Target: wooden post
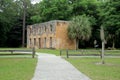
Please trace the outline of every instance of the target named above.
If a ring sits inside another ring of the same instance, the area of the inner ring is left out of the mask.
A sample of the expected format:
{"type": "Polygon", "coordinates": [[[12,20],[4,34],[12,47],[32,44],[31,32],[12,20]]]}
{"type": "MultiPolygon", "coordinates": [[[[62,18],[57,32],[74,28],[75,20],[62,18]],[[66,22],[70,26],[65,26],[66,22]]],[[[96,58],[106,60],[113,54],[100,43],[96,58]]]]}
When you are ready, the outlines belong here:
{"type": "Polygon", "coordinates": [[[100,52],[100,57],[102,60],[102,50],[98,51],[100,52]]]}
{"type": "Polygon", "coordinates": [[[67,58],[69,58],[68,51],[67,49],[66,52],[67,58]]]}
{"type": "Polygon", "coordinates": [[[13,54],[13,50],[11,50],[11,54],[13,54]]]}
{"type": "Polygon", "coordinates": [[[105,44],[104,31],[103,27],[101,26],[100,34],[102,43],[102,64],[104,64],[105,63],[104,58],[104,52],[105,44]]]}
{"type": "Polygon", "coordinates": [[[102,64],[106,63],[104,61],[104,41],[102,41],[102,64]]]}
{"type": "Polygon", "coordinates": [[[83,55],[83,50],[81,50],[81,54],[83,55]]]}
{"type": "Polygon", "coordinates": [[[35,56],[35,48],[33,46],[32,53],[32,58],[36,57],[35,56]]]}
{"type": "Polygon", "coordinates": [[[62,50],[60,50],[60,57],[62,53],[62,50]]]}

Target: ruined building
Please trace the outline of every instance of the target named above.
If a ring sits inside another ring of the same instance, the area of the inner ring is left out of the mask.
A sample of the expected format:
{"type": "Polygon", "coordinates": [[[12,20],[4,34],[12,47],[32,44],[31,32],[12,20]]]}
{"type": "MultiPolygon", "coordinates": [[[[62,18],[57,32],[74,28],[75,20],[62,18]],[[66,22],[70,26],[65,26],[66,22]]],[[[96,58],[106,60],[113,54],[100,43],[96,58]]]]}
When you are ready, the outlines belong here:
{"type": "Polygon", "coordinates": [[[33,48],[31,47],[40,48],[46,48],[61,49],[75,49],[76,44],[75,40],[70,40],[67,35],[67,28],[69,24],[69,22],[68,21],[54,20],[52,21],[46,22],[38,24],[31,25],[27,26],[27,48],[33,48]]]}

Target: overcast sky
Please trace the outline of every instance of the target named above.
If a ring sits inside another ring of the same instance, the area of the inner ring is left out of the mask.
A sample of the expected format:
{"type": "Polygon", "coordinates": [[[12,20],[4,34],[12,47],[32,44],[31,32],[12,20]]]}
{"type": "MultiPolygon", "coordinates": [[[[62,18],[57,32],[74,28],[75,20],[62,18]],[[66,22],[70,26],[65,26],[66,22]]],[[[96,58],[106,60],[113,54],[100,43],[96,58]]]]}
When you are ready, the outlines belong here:
{"type": "Polygon", "coordinates": [[[40,2],[42,0],[31,0],[33,4],[40,2]]]}

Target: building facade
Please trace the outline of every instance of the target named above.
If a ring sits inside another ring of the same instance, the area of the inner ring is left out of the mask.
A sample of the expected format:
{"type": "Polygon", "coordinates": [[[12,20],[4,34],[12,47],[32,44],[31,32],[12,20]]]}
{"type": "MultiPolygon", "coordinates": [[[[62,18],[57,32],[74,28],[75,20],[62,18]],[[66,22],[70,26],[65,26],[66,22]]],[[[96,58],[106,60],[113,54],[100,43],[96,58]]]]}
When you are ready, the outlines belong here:
{"type": "Polygon", "coordinates": [[[68,21],[54,20],[52,21],[46,22],[38,24],[31,25],[27,26],[27,48],[33,48],[31,47],[40,48],[47,48],[62,49],[75,49],[76,45],[76,44],[75,40],[70,40],[67,35],[67,28],[69,24],[69,22],[68,21]]]}

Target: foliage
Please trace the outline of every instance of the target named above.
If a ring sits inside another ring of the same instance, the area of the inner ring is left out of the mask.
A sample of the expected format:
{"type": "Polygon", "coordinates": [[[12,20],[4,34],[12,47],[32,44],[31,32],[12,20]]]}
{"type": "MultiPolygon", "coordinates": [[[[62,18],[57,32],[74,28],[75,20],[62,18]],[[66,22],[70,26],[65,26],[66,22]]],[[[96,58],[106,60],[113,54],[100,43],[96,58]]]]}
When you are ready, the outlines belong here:
{"type": "Polygon", "coordinates": [[[92,30],[92,34],[90,39],[87,41],[81,41],[80,45],[78,45],[82,48],[88,47],[92,47],[93,45],[93,41],[96,40],[97,40],[97,42],[101,41],[99,39],[99,27],[98,23],[99,25],[98,16],[99,18],[98,14],[98,10],[97,10],[99,6],[100,2],[99,2],[95,0],[72,0],[72,7],[73,7],[72,11],[72,15],[70,16],[77,16],[86,14],[86,15],[90,17],[90,19],[89,19],[91,23],[92,30]]]}
{"type": "Polygon", "coordinates": [[[107,36],[106,37],[109,42],[111,39],[112,43],[112,47],[114,48],[115,46],[115,42],[117,38],[120,40],[118,37],[120,34],[120,20],[119,22],[120,18],[120,9],[119,11],[120,5],[119,6],[120,1],[118,0],[114,0],[116,1],[112,0],[108,2],[107,2],[102,5],[100,10],[99,13],[101,21],[101,25],[103,25],[106,30],[107,36]]]}
{"type": "Polygon", "coordinates": [[[79,39],[84,40],[88,40],[90,38],[91,34],[91,24],[88,17],[84,15],[80,16],[77,16],[73,18],[69,25],[68,30],[68,34],[69,38],[74,39],[76,39],[77,43],[76,42],[77,48],[78,50],[78,46],[79,42],[78,44],[79,40],[78,42],[79,39]]]}
{"type": "Polygon", "coordinates": [[[5,42],[7,39],[6,34],[11,28],[13,24],[13,23],[15,20],[16,14],[17,16],[16,9],[14,9],[14,6],[16,8],[16,4],[12,1],[14,0],[0,0],[0,10],[1,8],[0,17],[0,46],[5,44],[5,42]],[[14,13],[9,13],[12,12],[14,13]]]}
{"type": "MultiPolygon", "coordinates": [[[[1,36],[0,41],[0,46],[8,46],[13,47],[20,46],[22,41],[21,42],[22,34],[21,36],[22,32],[22,22],[23,10],[22,1],[20,0],[15,0],[17,1],[11,0],[0,0],[0,11],[1,9],[0,14],[0,38],[1,36]]],[[[28,16],[32,15],[29,13],[31,13],[30,9],[31,5],[30,0],[26,0],[27,2],[26,1],[27,5],[27,16],[26,25],[31,23],[30,19],[29,19],[30,17],[28,16]]]]}
{"type": "Polygon", "coordinates": [[[68,20],[71,13],[71,9],[72,10],[70,6],[68,5],[70,5],[69,0],[58,0],[60,1],[56,0],[42,0],[40,3],[35,5],[35,7],[37,10],[35,11],[37,11],[34,16],[31,17],[31,19],[37,22],[53,20],[68,20]]]}
{"type": "Polygon", "coordinates": [[[7,38],[8,38],[6,43],[8,47],[20,47],[20,46],[22,42],[22,21],[21,23],[22,19],[21,21],[19,20],[15,22],[17,23],[13,25],[13,26],[7,34],[7,38]],[[18,23],[18,21],[19,21],[19,22],[18,23]]]}
{"type": "Polygon", "coordinates": [[[74,16],[86,14],[86,15],[95,16],[96,16],[96,10],[99,2],[95,0],[75,0],[72,2],[73,6],[72,4],[73,8],[72,12],[74,16]]]}

